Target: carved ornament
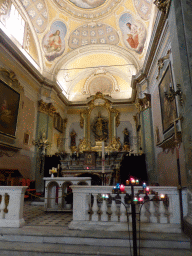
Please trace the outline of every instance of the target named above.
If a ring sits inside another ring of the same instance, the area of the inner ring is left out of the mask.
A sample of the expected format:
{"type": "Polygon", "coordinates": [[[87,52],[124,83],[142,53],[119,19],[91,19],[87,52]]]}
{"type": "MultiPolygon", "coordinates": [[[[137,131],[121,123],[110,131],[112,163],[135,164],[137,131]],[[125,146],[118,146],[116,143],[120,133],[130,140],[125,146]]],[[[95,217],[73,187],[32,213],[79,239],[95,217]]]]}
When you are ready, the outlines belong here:
{"type": "Polygon", "coordinates": [[[80,138],[80,142],[78,148],[78,149],[81,154],[84,150],[85,151],[89,150],[89,144],[85,138],[81,139],[80,138]]]}
{"type": "Polygon", "coordinates": [[[53,117],[53,116],[56,111],[56,110],[52,103],[47,103],[42,100],[38,101],[38,110],[39,112],[47,114],[53,117]]]}
{"type": "Polygon", "coordinates": [[[157,64],[158,66],[158,74],[156,78],[157,80],[159,78],[161,69],[164,67],[164,61],[169,59],[171,51],[172,50],[168,50],[167,54],[163,57],[159,59],[157,64]]]}
{"type": "Polygon", "coordinates": [[[17,90],[18,92],[23,91],[24,91],[23,87],[20,84],[20,83],[17,78],[16,74],[12,71],[10,71],[4,68],[0,68],[0,74],[4,81],[6,83],[11,87],[17,90]]]}
{"type": "Polygon", "coordinates": [[[151,107],[151,94],[144,93],[145,95],[145,97],[141,99],[139,97],[137,101],[137,106],[139,106],[140,111],[143,111],[148,108],[151,107]]]}
{"type": "Polygon", "coordinates": [[[112,151],[120,151],[122,147],[121,144],[119,136],[118,138],[113,137],[112,139],[112,143],[111,143],[110,147],[112,151]]]}
{"type": "Polygon", "coordinates": [[[161,11],[167,15],[168,15],[170,7],[171,1],[172,0],[155,0],[154,3],[160,11],[161,11]]]}

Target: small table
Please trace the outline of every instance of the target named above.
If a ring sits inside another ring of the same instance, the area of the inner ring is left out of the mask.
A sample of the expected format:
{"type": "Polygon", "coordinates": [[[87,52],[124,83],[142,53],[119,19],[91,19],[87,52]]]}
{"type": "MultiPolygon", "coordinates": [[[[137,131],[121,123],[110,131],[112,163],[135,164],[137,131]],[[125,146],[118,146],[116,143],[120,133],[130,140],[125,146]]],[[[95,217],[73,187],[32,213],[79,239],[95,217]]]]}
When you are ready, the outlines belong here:
{"type": "Polygon", "coordinates": [[[45,185],[45,194],[44,207],[45,211],[68,211],[72,209],[67,209],[64,195],[67,193],[67,187],[70,185],[86,185],[91,186],[91,177],[53,177],[55,178],[48,177],[44,177],[45,185]]]}

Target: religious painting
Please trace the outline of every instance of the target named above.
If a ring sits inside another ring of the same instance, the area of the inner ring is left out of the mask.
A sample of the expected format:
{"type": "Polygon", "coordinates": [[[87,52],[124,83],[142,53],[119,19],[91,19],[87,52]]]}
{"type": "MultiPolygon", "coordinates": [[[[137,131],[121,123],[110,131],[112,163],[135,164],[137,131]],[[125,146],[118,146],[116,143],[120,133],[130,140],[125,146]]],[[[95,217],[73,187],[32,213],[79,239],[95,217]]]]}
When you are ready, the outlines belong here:
{"type": "Polygon", "coordinates": [[[64,40],[67,30],[66,26],[63,22],[59,21],[55,21],[51,26],[49,31],[43,38],[42,44],[46,59],[51,62],[52,61],[56,58],[62,55],[65,49],[65,40],[64,40]]]}
{"type": "Polygon", "coordinates": [[[146,30],[144,24],[139,21],[135,20],[133,16],[132,15],[128,13],[125,13],[120,17],[119,22],[119,27],[120,27],[124,43],[126,46],[128,48],[134,51],[139,54],[140,54],[143,52],[144,46],[146,39],[146,30]]]}
{"type": "Polygon", "coordinates": [[[170,91],[170,88],[174,89],[173,84],[171,69],[171,65],[169,65],[166,70],[160,82],[159,87],[160,101],[161,105],[161,109],[163,128],[163,134],[173,126],[174,119],[175,119],[177,115],[176,104],[175,97],[173,100],[169,100],[165,97],[165,93],[167,93],[167,95],[170,91]]]}
{"type": "Polygon", "coordinates": [[[20,96],[21,95],[7,85],[2,81],[0,81],[0,133],[3,133],[11,136],[15,136],[17,121],[19,104],[20,96]]]}
{"type": "Polygon", "coordinates": [[[138,13],[142,19],[146,20],[150,19],[151,12],[153,1],[154,0],[134,0],[134,4],[136,9],[138,13]]]}
{"type": "Polygon", "coordinates": [[[106,0],[70,0],[70,2],[71,2],[77,6],[78,7],[85,9],[90,9],[95,8],[100,6],[106,2],[106,0]]]}
{"type": "Polygon", "coordinates": [[[96,161],[95,152],[90,151],[89,153],[89,151],[85,151],[84,154],[84,168],[89,168],[94,169],[96,165],[96,161]]]}
{"type": "Polygon", "coordinates": [[[63,131],[63,124],[64,122],[62,118],[59,113],[55,113],[54,116],[54,128],[58,130],[58,131],[62,133],[63,131]]]}

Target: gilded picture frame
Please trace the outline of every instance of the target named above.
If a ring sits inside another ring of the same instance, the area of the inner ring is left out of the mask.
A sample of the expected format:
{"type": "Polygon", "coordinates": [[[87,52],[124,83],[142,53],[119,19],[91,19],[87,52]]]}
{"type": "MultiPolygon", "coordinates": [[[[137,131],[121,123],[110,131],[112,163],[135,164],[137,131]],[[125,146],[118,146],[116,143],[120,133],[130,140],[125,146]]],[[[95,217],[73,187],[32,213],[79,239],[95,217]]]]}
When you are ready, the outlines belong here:
{"type": "Polygon", "coordinates": [[[173,127],[174,123],[174,118],[178,117],[177,116],[177,110],[175,97],[173,100],[168,100],[165,95],[165,93],[169,94],[170,90],[170,88],[174,89],[174,87],[172,75],[171,65],[170,62],[166,69],[159,84],[159,93],[160,97],[161,113],[162,118],[163,132],[164,134],[173,127]]]}
{"type": "Polygon", "coordinates": [[[0,133],[11,137],[15,137],[17,124],[18,114],[20,98],[20,94],[9,86],[4,82],[1,79],[0,82],[0,133]]]}

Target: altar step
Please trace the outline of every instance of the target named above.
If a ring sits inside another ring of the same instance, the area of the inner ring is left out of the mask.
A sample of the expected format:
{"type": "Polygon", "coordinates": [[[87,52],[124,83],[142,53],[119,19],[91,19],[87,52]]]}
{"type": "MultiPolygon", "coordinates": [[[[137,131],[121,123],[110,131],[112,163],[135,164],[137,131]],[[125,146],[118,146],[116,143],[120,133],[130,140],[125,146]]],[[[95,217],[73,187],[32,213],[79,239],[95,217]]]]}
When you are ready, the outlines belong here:
{"type": "MultiPolygon", "coordinates": [[[[85,231],[75,230],[70,230],[65,227],[47,226],[26,226],[22,228],[2,228],[0,231],[0,255],[7,256],[40,256],[44,255],[51,256],[59,256],[63,255],[78,256],[82,255],[119,256],[131,255],[130,252],[130,243],[132,244],[132,234],[130,234],[131,241],[129,242],[129,236],[128,232],[85,231]]],[[[190,251],[190,240],[184,235],[180,233],[162,233],[140,232],[140,245],[141,251],[140,255],[157,256],[163,255],[178,256],[192,256],[192,251],[190,251]]],[[[138,231],[137,234],[139,236],[138,231]]],[[[139,242],[138,247],[139,249],[139,242]]]]}

